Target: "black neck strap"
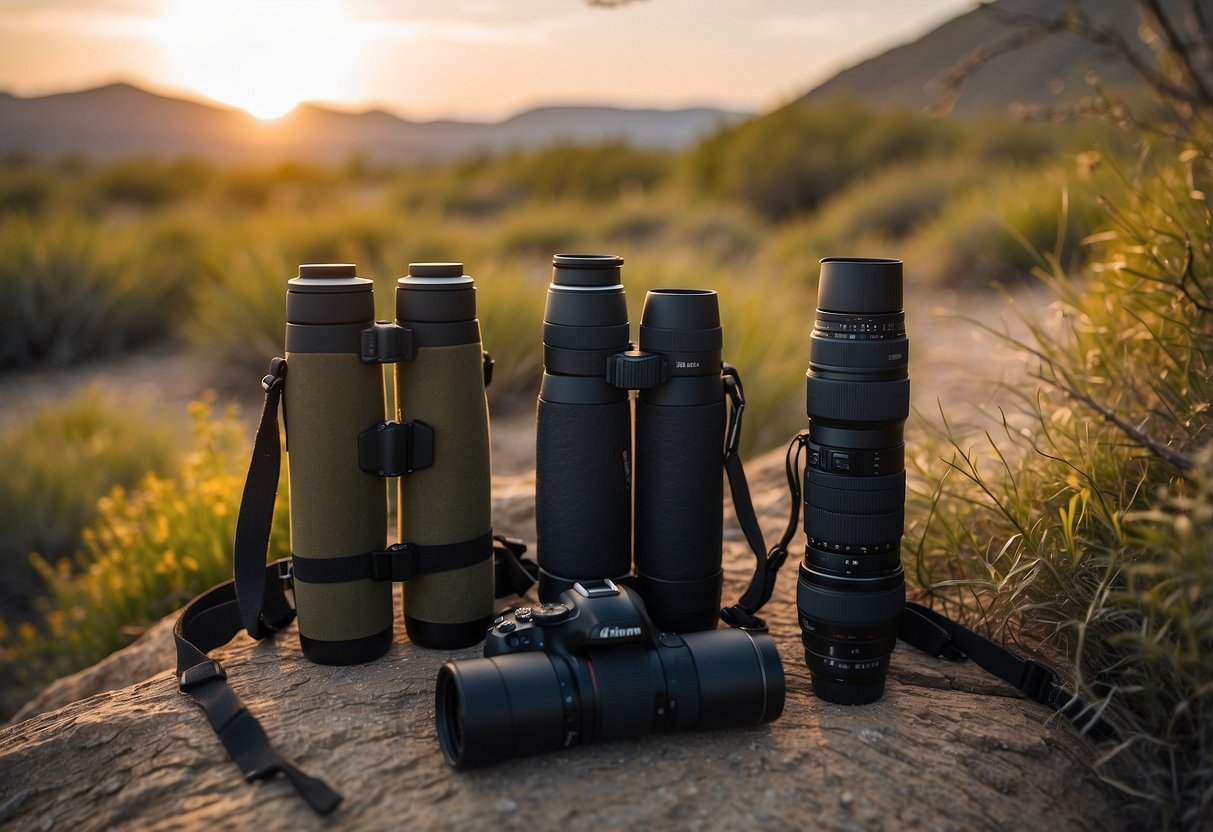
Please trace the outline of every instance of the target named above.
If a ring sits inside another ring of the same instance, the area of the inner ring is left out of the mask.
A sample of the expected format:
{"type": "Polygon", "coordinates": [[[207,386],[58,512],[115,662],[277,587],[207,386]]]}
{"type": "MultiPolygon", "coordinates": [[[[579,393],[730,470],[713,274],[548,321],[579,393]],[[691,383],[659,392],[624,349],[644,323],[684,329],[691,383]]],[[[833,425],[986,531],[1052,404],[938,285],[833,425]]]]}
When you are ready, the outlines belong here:
{"type": "MultiPolygon", "coordinates": [[[[234,577],[192,600],[174,626],[179,689],[204,711],[210,724],[249,782],[282,774],[317,813],[325,816],[337,807],[343,798],[323,781],[309,776],[275,750],[258,721],[251,715],[228,684],[226,671],[207,653],[229,642],[243,629],[256,640],[270,638],[296,617],[288,595],[293,583],[291,559],[266,562],[281,462],[278,410],[285,388],[287,361],[276,357],[262,383],[266,394],[238,516],[234,545],[234,577]]],[[[382,580],[403,580],[413,575],[467,566],[495,556],[496,597],[525,593],[536,580],[537,565],[521,556],[527,549],[521,541],[489,533],[473,540],[434,546],[402,544],[380,551],[328,561],[294,558],[294,569],[303,581],[330,582],[372,577],[382,580]]]]}
{"type": "Polygon", "coordinates": [[[988,672],[1015,687],[1029,698],[1048,706],[1065,717],[1082,733],[1098,741],[1119,738],[1115,729],[1101,717],[1102,708],[1085,703],[1078,696],[1058,684],[1056,670],[1031,658],[1020,658],[1005,648],[934,611],[915,603],[907,602],[899,623],[899,637],[907,643],[933,656],[940,656],[956,661],[971,660],[988,672]]]}
{"type": "Polygon", "coordinates": [[[767,631],[766,622],[755,614],[771,597],[779,570],[787,559],[788,547],[798,528],[801,489],[798,472],[800,453],[807,438],[807,433],[798,434],[789,445],[785,460],[786,473],[792,500],[789,522],[779,542],[768,551],[755,512],[739,451],[740,436],[745,403],[744,390],[738,371],[725,363],[723,374],[724,387],[731,405],[724,460],[736,516],[749,546],[756,559],[756,568],[750,584],[736,604],[722,608],[720,618],[731,626],[753,631],[767,631]]]}

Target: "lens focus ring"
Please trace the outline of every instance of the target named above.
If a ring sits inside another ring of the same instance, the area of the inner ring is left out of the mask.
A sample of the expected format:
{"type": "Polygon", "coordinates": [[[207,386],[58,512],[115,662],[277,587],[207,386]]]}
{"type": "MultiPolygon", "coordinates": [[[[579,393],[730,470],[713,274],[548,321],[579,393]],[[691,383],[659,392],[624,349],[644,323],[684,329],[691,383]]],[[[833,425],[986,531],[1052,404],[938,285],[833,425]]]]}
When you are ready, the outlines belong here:
{"type": "Polygon", "coordinates": [[[813,336],[810,341],[810,365],[850,370],[869,369],[893,369],[908,364],[908,338],[904,337],[882,340],[859,341],[813,336]]]}
{"type": "Polygon", "coordinates": [[[809,538],[830,543],[855,547],[867,547],[893,543],[900,539],[904,530],[904,504],[894,511],[882,514],[861,515],[831,512],[806,503],[805,508],[805,530],[809,538]]]}
{"type": "Polygon", "coordinates": [[[797,605],[801,614],[807,618],[825,623],[846,626],[859,626],[872,625],[895,620],[901,615],[905,601],[904,581],[892,588],[876,592],[853,592],[833,590],[816,586],[802,579],[797,584],[797,605]]]}
{"type": "Polygon", "coordinates": [[[807,379],[807,412],[811,418],[864,423],[900,421],[905,420],[909,413],[909,378],[903,378],[875,381],[828,379],[817,376],[810,369],[807,379]]]}

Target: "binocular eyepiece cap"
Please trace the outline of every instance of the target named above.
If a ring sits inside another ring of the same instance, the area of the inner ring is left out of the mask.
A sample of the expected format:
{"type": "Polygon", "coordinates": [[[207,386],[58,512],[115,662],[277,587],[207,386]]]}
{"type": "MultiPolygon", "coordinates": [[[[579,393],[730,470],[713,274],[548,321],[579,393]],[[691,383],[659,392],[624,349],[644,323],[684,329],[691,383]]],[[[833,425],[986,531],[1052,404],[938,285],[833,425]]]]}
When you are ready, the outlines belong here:
{"type": "Polygon", "coordinates": [[[343,263],[329,263],[325,264],[299,264],[297,277],[288,281],[290,292],[338,292],[371,291],[374,282],[370,279],[358,277],[356,265],[343,263]]]}
{"type": "Polygon", "coordinates": [[[613,255],[591,254],[555,254],[552,262],[554,271],[552,284],[559,286],[605,287],[621,284],[620,270],[624,262],[623,258],[613,255]]]}
{"type": "Polygon", "coordinates": [[[443,323],[474,320],[476,315],[474,278],[464,274],[464,264],[455,262],[409,263],[408,275],[398,279],[396,297],[396,317],[400,322],[443,323]]]}
{"type": "MultiPolygon", "coordinates": [[[[646,294],[639,334],[640,348],[646,351],[688,353],[719,353],[722,348],[722,330],[720,322],[718,298],[716,291],[698,289],[653,289],[646,294]]],[[[715,364],[713,371],[719,370],[719,355],[715,360],[706,364],[705,368],[715,364]]]]}
{"type": "MultiPolygon", "coordinates": [[[[356,264],[331,264],[303,264],[299,266],[297,277],[289,280],[286,303],[287,323],[294,327],[324,327],[368,324],[374,319],[373,280],[357,276],[356,264]]],[[[288,340],[297,351],[303,342],[298,340],[300,329],[292,337],[288,326],[288,340]]]]}
{"type": "Polygon", "coordinates": [[[903,311],[902,276],[902,261],[897,259],[877,258],[827,257],[820,261],[821,268],[818,295],[818,309],[827,312],[861,315],[873,315],[897,313],[903,311]]]}
{"type": "Polygon", "coordinates": [[[408,269],[408,276],[413,277],[444,278],[458,278],[464,276],[464,267],[462,263],[452,262],[430,262],[428,263],[410,263],[408,269]]]}

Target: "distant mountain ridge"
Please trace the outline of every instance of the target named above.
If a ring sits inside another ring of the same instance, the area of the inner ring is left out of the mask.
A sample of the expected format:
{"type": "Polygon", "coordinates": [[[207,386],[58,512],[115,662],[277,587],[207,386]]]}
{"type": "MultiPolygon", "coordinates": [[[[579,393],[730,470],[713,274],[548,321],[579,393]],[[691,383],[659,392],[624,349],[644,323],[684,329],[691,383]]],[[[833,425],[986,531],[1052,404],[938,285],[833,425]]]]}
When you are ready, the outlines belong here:
{"type": "Polygon", "coordinates": [[[277,121],[261,121],[242,111],[156,94],[124,82],[92,89],[23,99],[0,91],[0,153],[31,152],[43,155],[78,153],[100,158],[149,154],[165,156],[195,155],[225,161],[253,161],[288,158],[338,162],[355,154],[382,161],[410,161],[448,158],[475,152],[534,146],[559,140],[602,141],[621,139],[642,147],[679,148],[723,124],[746,117],[744,113],[708,108],[662,110],[583,106],[550,106],[529,110],[497,123],[452,121],[412,122],[380,110],[356,113],[340,112],[305,103],[277,121]]]}
{"type": "MultiPolygon", "coordinates": [[[[495,124],[455,120],[413,122],[380,110],[348,114],[305,103],[277,121],[263,122],[239,110],[156,94],[121,82],[93,89],[25,99],[0,92],[0,153],[29,152],[45,155],[80,153],[101,158],[149,154],[165,156],[196,155],[224,161],[307,160],[339,162],[357,153],[369,159],[394,162],[445,159],[477,152],[533,147],[560,140],[592,142],[620,139],[641,147],[679,148],[747,114],[710,108],[660,110],[591,106],[554,106],[532,109],[495,124]]],[[[997,0],[951,20],[918,39],[856,64],[811,90],[795,103],[818,104],[843,94],[874,106],[929,107],[935,99],[933,84],[949,67],[976,48],[998,41],[1013,31],[1006,18],[1026,15],[1052,19],[1063,7],[1061,0],[997,0]]],[[[999,56],[972,74],[963,86],[955,111],[1004,110],[1012,103],[1062,103],[1089,92],[1083,77],[1094,68],[1108,87],[1141,83],[1125,64],[1109,61],[1093,45],[1054,35],[1011,54],[999,56]]],[[[1113,26],[1135,45],[1138,19],[1133,0],[1077,0],[1078,5],[1096,22],[1113,26]]],[[[1182,0],[1163,0],[1163,7],[1174,10],[1182,0]]]]}

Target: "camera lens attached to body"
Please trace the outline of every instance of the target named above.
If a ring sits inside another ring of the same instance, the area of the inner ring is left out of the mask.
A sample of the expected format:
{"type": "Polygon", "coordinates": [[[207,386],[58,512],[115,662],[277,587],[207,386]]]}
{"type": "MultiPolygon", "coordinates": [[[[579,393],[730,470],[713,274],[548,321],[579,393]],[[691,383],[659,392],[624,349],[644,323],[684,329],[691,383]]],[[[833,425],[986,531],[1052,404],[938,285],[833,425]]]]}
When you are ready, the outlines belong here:
{"type": "Polygon", "coordinates": [[[446,760],[455,768],[470,769],[579,744],[604,742],[661,731],[753,726],[776,719],[782,712],[785,693],[784,672],[774,642],[767,635],[734,629],[678,634],[656,632],[638,596],[608,580],[578,582],[558,600],[536,607],[522,607],[498,618],[487,633],[484,659],[446,662],[439,671],[435,699],[438,738],[446,760]]]}

